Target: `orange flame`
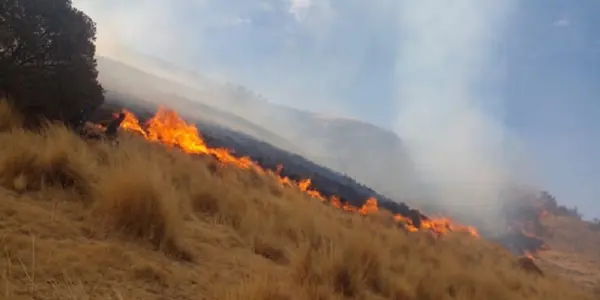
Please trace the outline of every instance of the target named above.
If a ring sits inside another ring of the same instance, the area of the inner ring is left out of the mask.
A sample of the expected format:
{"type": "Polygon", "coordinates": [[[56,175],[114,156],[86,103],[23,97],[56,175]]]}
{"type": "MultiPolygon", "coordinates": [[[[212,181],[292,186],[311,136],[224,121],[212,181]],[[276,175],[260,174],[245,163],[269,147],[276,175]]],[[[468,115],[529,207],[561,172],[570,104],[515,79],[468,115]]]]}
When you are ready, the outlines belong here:
{"type": "MultiPolygon", "coordinates": [[[[193,154],[214,155],[220,162],[234,165],[243,169],[252,169],[260,173],[274,174],[282,185],[291,186],[322,202],[327,202],[332,206],[347,212],[354,212],[364,215],[376,213],[379,209],[377,199],[373,198],[368,198],[361,207],[356,207],[346,203],[342,203],[338,196],[327,197],[311,187],[311,178],[296,181],[279,174],[284,166],[278,165],[275,172],[263,168],[246,156],[240,157],[233,156],[231,150],[220,148],[212,148],[207,145],[194,125],[188,124],[173,111],[159,106],[157,113],[142,127],[134,114],[124,109],[125,117],[119,128],[141,135],[148,141],[157,142],[170,146],[177,147],[186,153],[193,154]]],[[[474,236],[478,236],[477,230],[473,227],[454,224],[451,220],[444,218],[421,220],[421,225],[418,229],[413,223],[411,219],[398,214],[393,216],[394,220],[409,231],[413,232],[421,230],[430,231],[436,234],[441,234],[453,231],[461,231],[469,233],[474,236]]]]}
{"type": "Polygon", "coordinates": [[[525,250],[523,254],[523,256],[533,261],[535,260],[534,254],[533,254],[529,251],[525,250]]]}

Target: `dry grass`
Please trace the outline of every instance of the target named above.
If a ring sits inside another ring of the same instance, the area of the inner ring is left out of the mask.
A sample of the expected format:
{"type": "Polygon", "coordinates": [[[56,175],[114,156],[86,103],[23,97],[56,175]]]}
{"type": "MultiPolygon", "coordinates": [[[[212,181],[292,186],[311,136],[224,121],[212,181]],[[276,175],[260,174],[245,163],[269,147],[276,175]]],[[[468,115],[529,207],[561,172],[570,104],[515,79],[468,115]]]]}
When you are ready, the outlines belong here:
{"type": "Polygon", "coordinates": [[[589,299],[567,284],[551,276],[541,277],[527,273],[518,267],[515,258],[502,249],[481,240],[458,234],[436,239],[425,233],[406,233],[376,216],[367,218],[342,213],[289,188],[280,187],[275,179],[221,165],[207,157],[190,157],[174,150],[169,150],[126,135],[116,149],[102,143],[87,144],[61,126],[49,125],[42,133],[33,133],[14,128],[0,134],[0,206],[0,295],[12,299],[237,299],[275,300],[296,299],[403,299],[407,300],[480,299],[496,300],[543,299],[589,299]]]}
{"type": "Polygon", "coordinates": [[[540,258],[540,265],[549,270],[551,270],[567,279],[576,283],[580,286],[595,292],[596,296],[600,296],[600,250],[600,231],[592,227],[590,222],[583,221],[575,218],[563,216],[555,216],[550,214],[542,219],[542,223],[547,230],[544,239],[550,247],[550,251],[544,251],[539,254],[540,258]]]}

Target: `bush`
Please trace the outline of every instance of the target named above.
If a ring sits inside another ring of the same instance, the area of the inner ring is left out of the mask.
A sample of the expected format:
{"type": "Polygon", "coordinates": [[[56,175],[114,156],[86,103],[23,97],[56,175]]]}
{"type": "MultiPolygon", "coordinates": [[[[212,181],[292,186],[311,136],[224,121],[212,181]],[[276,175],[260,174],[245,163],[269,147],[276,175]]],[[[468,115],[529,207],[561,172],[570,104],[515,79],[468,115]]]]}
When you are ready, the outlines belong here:
{"type": "Polygon", "coordinates": [[[4,50],[0,54],[0,95],[11,100],[12,104],[27,117],[28,124],[39,125],[41,119],[60,120],[70,124],[76,123],[86,114],[98,107],[103,101],[103,90],[97,79],[94,42],[96,30],[94,22],[86,15],[73,7],[70,0],[4,0],[0,6],[0,49],[4,50]]]}

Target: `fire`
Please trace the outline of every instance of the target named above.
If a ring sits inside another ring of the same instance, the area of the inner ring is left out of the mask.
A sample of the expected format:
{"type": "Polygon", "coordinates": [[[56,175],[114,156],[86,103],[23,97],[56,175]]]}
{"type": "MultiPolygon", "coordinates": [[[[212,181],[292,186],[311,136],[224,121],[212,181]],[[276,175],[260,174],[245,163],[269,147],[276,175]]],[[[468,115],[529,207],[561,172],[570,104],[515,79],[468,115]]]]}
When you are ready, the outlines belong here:
{"type": "Polygon", "coordinates": [[[544,243],[539,249],[531,250],[524,250],[522,256],[526,257],[533,261],[537,260],[538,256],[538,254],[542,251],[546,251],[551,249],[546,245],[544,243]]]}
{"type": "MultiPolygon", "coordinates": [[[[280,174],[283,166],[278,164],[276,171],[266,170],[246,156],[240,157],[233,156],[231,150],[220,148],[212,148],[207,145],[194,125],[188,124],[173,111],[160,107],[155,115],[142,126],[136,116],[131,112],[124,110],[125,117],[119,128],[141,135],[148,141],[161,143],[168,146],[177,147],[186,153],[200,155],[211,155],[217,158],[222,163],[231,164],[243,169],[252,169],[259,173],[275,175],[282,185],[294,187],[313,198],[347,212],[352,212],[367,215],[379,212],[378,200],[374,198],[368,198],[360,208],[342,202],[338,196],[327,197],[311,187],[311,178],[296,181],[280,174]]],[[[438,218],[421,220],[419,227],[415,226],[410,218],[397,214],[392,217],[397,223],[412,232],[422,230],[432,232],[437,235],[453,231],[461,231],[469,233],[474,236],[478,236],[477,230],[469,226],[458,225],[446,218],[438,218]]]]}
{"type": "Polygon", "coordinates": [[[535,260],[535,258],[533,254],[529,251],[525,250],[527,251],[524,251],[523,256],[533,261],[535,260]]]}

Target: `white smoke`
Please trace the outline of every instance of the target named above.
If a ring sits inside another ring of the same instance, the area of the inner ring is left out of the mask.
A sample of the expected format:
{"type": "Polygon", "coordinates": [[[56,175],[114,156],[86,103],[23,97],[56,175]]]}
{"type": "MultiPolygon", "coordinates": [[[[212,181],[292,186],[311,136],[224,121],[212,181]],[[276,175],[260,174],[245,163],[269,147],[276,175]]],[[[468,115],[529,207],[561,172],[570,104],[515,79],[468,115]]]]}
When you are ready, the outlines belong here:
{"type": "MultiPolygon", "coordinates": [[[[196,79],[145,66],[122,49],[134,48],[195,70],[214,78],[216,73],[229,81],[246,84],[264,93],[271,100],[315,111],[343,114],[349,106],[340,87],[356,78],[364,64],[371,63],[369,39],[390,35],[377,46],[398,49],[396,72],[398,119],[395,130],[407,143],[422,175],[438,197],[453,206],[471,206],[492,211],[497,208],[496,195],[512,181],[520,181],[522,158],[519,139],[511,135],[502,124],[503,99],[499,97],[502,83],[502,53],[498,49],[504,36],[503,28],[516,7],[516,0],[495,1],[489,0],[384,0],[380,2],[315,0],[271,0],[262,2],[189,0],[173,2],[165,0],[133,0],[128,2],[112,0],[74,0],[75,4],[91,16],[98,24],[98,54],[121,60],[166,78],[192,86],[199,86],[196,79]],[[252,73],[247,66],[254,61],[244,48],[236,49],[241,62],[239,68],[219,65],[228,62],[208,59],[216,48],[207,47],[215,38],[212,28],[224,27],[245,26],[254,28],[246,31],[259,37],[257,44],[276,36],[288,41],[270,56],[254,63],[252,73]],[[280,21],[282,16],[294,18],[296,29],[267,30],[259,17],[266,14],[280,21]],[[193,10],[194,20],[186,20],[182,17],[193,10]],[[312,46],[304,48],[303,39],[307,39],[312,46]],[[397,25],[398,35],[393,37],[394,29],[397,25]]],[[[390,187],[390,172],[379,170],[369,175],[373,182],[385,183],[386,189],[403,194],[411,194],[395,177],[396,185],[390,187]]],[[[192,99],[210,99],[221,106],[227,101],[198,92],[198,96],[185,94],[192,99]]],[[[243,115],[250,120],[264,120],[263,111],[255,112],[247,108],[243,115]]],[[[279,124],[274,130],[285,133],[287,125],[279,124]]]]}
{"type": "Polygon", "coordinates": [[[497,62],[502,53],[496,50],[502,41],[504,26],[516,6],[514,1],[460,0],[451,1],[424,0],[420,1],[403,1],[398,10],[399,32],[399,51],[396,68],[398,117],[395,130],[407,143],[421,175],[427,182],[435,197],[450,206],[492,213],[499,208],[499,193],[513,182],[521,180],[516,178],[521,155],[518,139],[510,134],[502,123],[503,99],[492,99],[485,95],[485,88],[502,88],[502,65],[497,62]]]}

